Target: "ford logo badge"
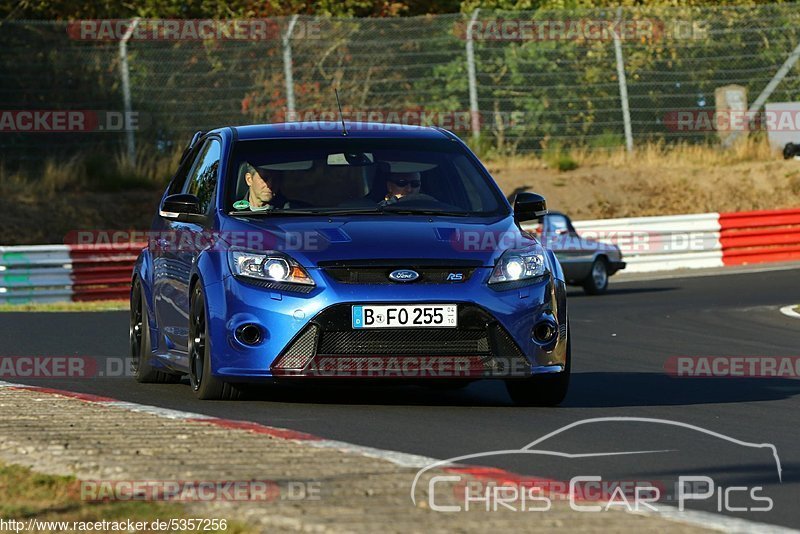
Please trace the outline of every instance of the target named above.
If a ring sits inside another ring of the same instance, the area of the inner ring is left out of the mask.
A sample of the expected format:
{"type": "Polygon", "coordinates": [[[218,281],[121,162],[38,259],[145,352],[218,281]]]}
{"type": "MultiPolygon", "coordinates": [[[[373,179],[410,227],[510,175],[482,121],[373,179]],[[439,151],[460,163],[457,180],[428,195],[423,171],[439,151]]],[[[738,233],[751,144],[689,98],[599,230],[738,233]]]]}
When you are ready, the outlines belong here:
{"type": "Polygon", "coordinates": [[[393,271],[389,275],[390,279],[396,282],[411,282],[416,280],[419,278],[419,274],[416,271],[408,269],[401,269],[393,271]]]}

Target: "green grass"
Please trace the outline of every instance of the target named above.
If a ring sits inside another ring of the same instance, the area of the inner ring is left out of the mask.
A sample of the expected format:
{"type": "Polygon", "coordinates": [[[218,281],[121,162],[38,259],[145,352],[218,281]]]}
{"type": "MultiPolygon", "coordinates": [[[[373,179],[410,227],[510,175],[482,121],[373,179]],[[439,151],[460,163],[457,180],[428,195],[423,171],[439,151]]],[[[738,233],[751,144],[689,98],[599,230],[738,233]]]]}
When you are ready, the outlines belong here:
{"type": "Polygon", "coordinates": [[[104,300],[102,301],[72,302],[46,303],[21,303],[17,304],[5,303],[0,304],[0,313],[5,312],[78,312],[111,311],[120,311],[129,309],[129,302],[126,300],[104,300]]]}
{"type": "MultiPolygon", "coordinates": [[[[94,502],[82,500],[80,494],[80,481],[70,476],[57,476],[40,474],[23,467],[0,463],[0,518],[26,521],[33,518],[43,521],[83,521],[87,522],[108,521],[127,521],[150,522],[156,519],[163,520],[187,518],[197,518],[196,514],[190,513],[184,505],[179,503],[140,501],[124,501],[94,502]]],[[[227,530],[204,531],[231,534],[249,533],[255,530],[239,522],[228,521],[227,530]]]]}
{"type": "Polygon", "coordinates": [[[625,145],[625,138],[620,134],[606,131],[602,134],[590,140],[588,144],[588,148],[605,149],[617,149],[625,145]]]}
{"type": "Polygon", "coordinates": [[[579,165],[575,158],[570,154],[559,149],[544,153],[544,159],[548,166],[556,169],[561,172],[566,172],[577,169],[579,165]]]}

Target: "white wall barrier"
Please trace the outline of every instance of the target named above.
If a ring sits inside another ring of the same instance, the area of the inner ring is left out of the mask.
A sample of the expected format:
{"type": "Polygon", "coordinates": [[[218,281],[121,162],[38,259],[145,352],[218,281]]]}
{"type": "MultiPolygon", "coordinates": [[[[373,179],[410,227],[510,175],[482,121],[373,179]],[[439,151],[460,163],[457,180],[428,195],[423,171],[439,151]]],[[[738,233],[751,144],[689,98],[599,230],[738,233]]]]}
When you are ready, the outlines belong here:
{"type": "Polygon", "coordinates": [[[626,272],[647,272],[687,268],[723,267],[719,217],[718,213],[697,214],[574,221],[574,225],[579,234],[584,237],[619,246],[627,263],[626,272]]]}

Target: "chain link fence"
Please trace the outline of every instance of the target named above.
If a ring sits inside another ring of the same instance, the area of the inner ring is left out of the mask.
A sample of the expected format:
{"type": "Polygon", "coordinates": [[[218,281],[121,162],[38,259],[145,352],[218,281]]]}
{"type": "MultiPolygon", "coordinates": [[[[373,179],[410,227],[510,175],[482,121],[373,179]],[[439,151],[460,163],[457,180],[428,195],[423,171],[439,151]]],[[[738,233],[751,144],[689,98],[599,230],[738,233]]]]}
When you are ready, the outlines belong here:
{"type": "Polygon", "coordinates": [[[773,82],[774,87],[767,96],[770,102],[800,101],[800,68],[794,61],[800,53],[800,9],[794,4],[750,7],[659,8],[518,12],[489,12],[408,18],[342,19],[299,17],[245,21],[88,21],[60,22],[4,21],[0,27],[0,92],[3,104],[0,119],[0,144],[5,164],[40,161],[47,156],[86,153],[169,152],[182,148],[194,131],[218,126],[290,120],[337,120],[333,87],[338,87],[346,117],[351,120],[435,124],[455,131],[483,153],[521,154],[564,146],[607,148],[656,141],[717,142],[717,131],[676,122],[676,114],[715,109],[715,89],[735,83],[746,88],[748,106],[773,82]],[[75,128],[53,127],[57,112],[80,111],[75,128]]]}

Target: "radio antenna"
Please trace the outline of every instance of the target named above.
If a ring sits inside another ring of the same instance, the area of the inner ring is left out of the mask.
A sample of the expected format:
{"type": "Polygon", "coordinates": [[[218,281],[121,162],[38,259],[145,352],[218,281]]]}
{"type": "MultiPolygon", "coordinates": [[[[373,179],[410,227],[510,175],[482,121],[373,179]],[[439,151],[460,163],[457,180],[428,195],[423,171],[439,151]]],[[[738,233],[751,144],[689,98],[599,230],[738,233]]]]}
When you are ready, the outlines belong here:
{"type": "Polygon", "coordinates": [[[336,87],[334,87],[335,95],[339,113],[340,118],[342,125],[342,135],[347,136],[348,134],[343,116],[342,109],[339,97],[338,90],[336,87]]]}

